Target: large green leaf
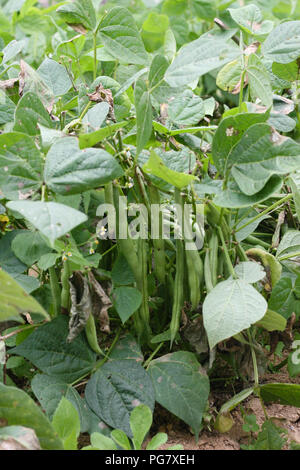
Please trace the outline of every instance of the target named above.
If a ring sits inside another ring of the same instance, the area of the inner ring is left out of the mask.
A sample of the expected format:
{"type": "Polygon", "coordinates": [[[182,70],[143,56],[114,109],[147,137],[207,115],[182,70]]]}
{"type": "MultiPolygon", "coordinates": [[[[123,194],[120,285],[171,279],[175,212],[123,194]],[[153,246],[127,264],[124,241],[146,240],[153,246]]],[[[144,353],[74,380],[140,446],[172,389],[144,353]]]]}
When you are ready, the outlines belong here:
{"type": "Polygon", "coordinates": [[[27,269],[26,265],[19,260],[12,251],[11,246],[14,239],[18,234],[22,233],[22,231],[15,230],[7,233],[0,239],[0,265],[1,269],[5,271],[13,277],[17,275],[22,274],[27,269]]]}
{"type": "Polygon", "coordinates": [[[29,196],[39,189],[42,183],[41,179],[42,167],[42,156],[31,137],[25,134],[17,132],[11,132],[0,135],[0,181],[1,189],[6,198],[14,200],[23,199],[29,196]]]}
{"type": "Polygon", "coordinates": [[[150,96],[146,83],[143,79],[139,79],[136,83],[135,88],[135,94],[136,117],[137,123],[137,154],[139,154],[147,144],[152,132],[152,108],[150,96]]]}
{"type": "Polygon", "coordinates": [[[250,196],[245,194],[241,191],[236,183],[230,184],[228,189],[219,193],[214,199],[214,203],[220,207],[233,208],[237,208],[250,207],[254,205],[264,201],[271,197],[274,193],[279,192],[282,186],[283,181],[280,177],[275,175],[270,178],[267,183],[262,190],[255,194],[250,196]]]}
{"type": "Polygon", "coordinates": [[[88,373],[93,367],[95,363],[96,355],[89,346],[84,333],[78,335],[72,343],[67,343],[68,329],[68,318],[64,316],[59,316],[49,323],[37,329],[24,341],[18,346],[10,351],[13,354],[21,355],[31,361],[37,367],[48,375],[53,376],[69,383],[88,373]]]}
{"type": "Polygon", "coordinates": [[[271,383],[269,384],[265,384],[260,386],[260,394],[264,401],[269,402],[275,402],[279,403],[283,405],[288,405],[298,407],[300,407],[300,385],[295,384],[281,383],[271,383]]]}
{"type": "Polygon", "coordinates": [[[269,302],[269,308],[277,312],[282,315],[285,319],[289,319],[293,312],[298,316],[300,315],[300,306],[297,293],[298,292],[297,288],[299,284],[299,281],[294,282],[291,278],[283,276],[276,284],[273,288],[269,302]]]}
{"type": "Polygon", "coordinates": [[[39,67],[37,71],[40,76],[55,96],[62,96],[68,92],[72,85],[69,75],[65,67],[54,60],[46,58],[39,67]]]}
{"type": "Polygon", "coordinates": [[[283,64],[287,64],[300,57],[300,21],[287,21],[277,26],[270,34],[264,43],[262,47],[262,51],[264,55],[276,62],[283,64]]]}
{"type": "Polygon", "coordinates": [[[253,287],[243,280],[239,279],[220,282],[205,298],[203,306],[203,316],[204,324],[208,337],[210,348],[212,348],[218,343],[233,336],[250,327],[250,326],[263,318],[267,310],[268,305],[263,296],[253,287]]]}
{"type": "Polygon", "coordinates": [[[88,404],[95,414],[111,427],[123,430],[130,438],[132,434],[130,427],[130,412],[137,406],[141,404],[145,404],[153,411],[155,399],[153,387],[149,376],[141,365],[132,360],[116,360],[107,363],[103,366],[94,374],[93,374],[86,387],[85,396],[88,404]]]}
{"type": "Polygon", "coordinates": [[[156,395],[156,401],[169,411],[191,426],[197,437],[202,427],[202,417],[207,405],[207,401],[209,393],[209,380],[206,374],[202,370],[194,354],[188,352],[181,351],[163,356],[151,362],[149,368],[149,373],[152,379],[156,395]]]}
{"type": "Polygon", "coordinates": [[[96,13],[93,4],[92,0],[76,0],[73,2],[69,2],[64,5],[60,6],[57,11],[60,15],[67,23],[72,24],[82,24],[86,29],[90,30],[94,30],[96,27],[96,13]]]}
{"type": "Polygon", "coordinates": [[[251,4],[240,8],[229,9],[230,14],[234,21],[248,34],[253,35],[259,36],[269,34],[273,27],[273,22],[269,20],[262,21],[262,14],[259,8],[255,4],[251,4]]]}
{"type": "Polygon", "coordinates": [[[182,47],[172,63],[166,72],[165,77],[166,82],[171,86],[175,87],[179,87],[190,84],[194,80],[207,73],[218,68],[235,59],[240,55],[240,51],[238,47],[233,41],[229,39],[230,34],[226,33],[212,34],[207,33],[197,39],[182,47]]]}
{"type": "Polygon", "coordinates": [[[87,216],[81,212],[77,211],[70,207],[65,205],[52,202],[13,201],[7,204],[8,208],[19,213],[26,219],[53,243],[58,238],[62,236],[87,220],[87,216]]]}
{"type": "Polygon", "coordinates": [[[100,23],[99,32],[100,37],[107,51],[114,57],[123,63],[127,63],[144,65],[148,63],[149,59],[132,14],[125,8],[116,7],[109,11],[100,23]]]}
{"type": "Polygon", "coordinates": [[[30,267],[34,264],[45,254],[49,253],[50,249],[41,236],[38,232],[26,231],[17,235],[14,239],[12,243],[12,249],[16,256],[25,264],[30,267]]]}
{"type": "Polygon", "coordinates": [[[220,172],[224,173],[226,166],[228,157],[235,146],[243,136],[244,132],[251,126],[257,123],[265,122],[269,117],[265,114],[245,113],[243,114],[237,114],[230,116],[224,118],[219,125],[214,137],[212,146],[213,160],[215,165],[220,172]]]}
{"type": "Polygon", "coordinates": [[[265,107],[269,108],[273,105],[273,96],[271,83],[269,75],[262,62],[255,54],[251,54],[248,61],[247,71],[251,97],[254,102],[258,98],[265,107]]]}
{"type": "Polygon", "coordinates": [[[52,146],[47,155],[44,173],[45,181],[49,188],[56,193],[65,195],[76,194],[98,187],[107,183],[123,175],[123,171],[115,158],[105,150],[89,148],[81,151],[78,146],[78,139],[70,137],[61,139],[52,146]]]}
{"type": "Polygon", "coordinates": [[[0,383],[0,418],[4,420],[9,426],[18,425],[28,427],[34,430],[38,438],[42,448],[45,450],[62,450],[63,446],[61,441],[58,437],[50,423],[42,411],[27,394],[23,391],[14,387],[9,387],[0,383]]]}
{"type": "Polygon", "coordinates": [[[300,144],[289,138],[283,137],[272,129],[272,127],[264,123],[260,123],[251,126],[232,150],[227,159],[226,167],[226,171],[230,170],[236,182],[243,193],[250,196],[257,193],[264,188],[267,182],[274,173],[278,175],[288,173],[294,170],[300,169],[300,144]]]}
{"type": "Polygon", "coordinates": [[[17,316],[21,313],[26,313],[30,312],[40,314],[49,320],[49,316],[43,308],[33,297],[29,296],[17,282],[10,276],[4,271],[0,270],[0,321],[5,321],[9,319],[17,316]]]}
{"type": "Polygon", "coordinates": [[[204,118],[205,114],[205,109],[203,100],[198,96],[194,95],[192,91],[188,89],[184,93],[180,95],[172,101],[169,106],[168,111],[169,119],[176,124],[181,125],[195,125],[204,118]]]}
{"type": "Polygon", "coordinates": [[[28,135],[33,136],[38,135],[40,131],[37,125],[39,124],[51,129],[52,123],[51,119],[42,102],[36,94],[32,92],[26,92],[23,96],[19,102],[16,109],[15,116],[15,122],[14,129],[15,131],[27,133],[28,135]]]}
{"type": "Polygon", "coordinates": [[[74,405],[78,412],[80,420],[82,433],[86,432],[89,428],[89,411],[85,402],[81,397],[75,388],[74,388],[69,384],[65,383],[63,379],[58,379],[57,377],[49,376],[45,374],[36,374],[31,383],[32,390],[48,417],[52,420],[55,411],[62,397],[65,397],[74,405]]]}

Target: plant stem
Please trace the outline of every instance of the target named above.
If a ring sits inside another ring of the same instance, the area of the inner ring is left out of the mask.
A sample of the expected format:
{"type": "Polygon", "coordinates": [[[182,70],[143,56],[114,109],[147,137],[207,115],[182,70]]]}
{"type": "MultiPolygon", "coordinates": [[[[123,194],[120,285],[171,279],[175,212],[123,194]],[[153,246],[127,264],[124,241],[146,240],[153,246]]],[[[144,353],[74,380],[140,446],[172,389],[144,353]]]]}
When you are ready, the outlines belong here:
{"type": "Polygon", "coordinates": [[[236,274],[230,258],[229,254],[224,237],[223,233],[220,227],[217,227],[219,235],[222,245],[222,247],[224,251],[226,263],[231,274],[234,279],[237,279],[237,275],[236,274]]]}
{"type": "Polygon", "coordinates": [[[95,372],[97,370],[109,360],[109,357],[111,353],[119,339],[121,333],[123,329],[124,328],[120,327],[117,332],[115,337],[106,355],[104,358],[96,362],[95,366],[93,371],[95,372]]]}
{"type": "Polygon", "coordinates": [[[93,35],[93,42],[94,58],[94,62],[93,75],[94,81],[96,80],[97,76],[97,33],[96,31],[93,35]]]}
{"type": "Polygon", "coordinates": [[[263,216],[268,214],[278,207],[280,206],[289,200],[293,198],[293,196],[292,194],[288,194],[288,195],[278,201],[263,211],[243,225],[239,227],[235,230],[235,234],[236,233],[243,229],[257,220],[263,216]]]}
{"type": "Polygon", "coordinates": [[[156,355],[162,347],[164,344],[164,342],[163,342],[158,345],[158,346],[153,352],[150,356],[145,362],[143,366],[147,371],[149,367],[152,360],[156,355]]]}

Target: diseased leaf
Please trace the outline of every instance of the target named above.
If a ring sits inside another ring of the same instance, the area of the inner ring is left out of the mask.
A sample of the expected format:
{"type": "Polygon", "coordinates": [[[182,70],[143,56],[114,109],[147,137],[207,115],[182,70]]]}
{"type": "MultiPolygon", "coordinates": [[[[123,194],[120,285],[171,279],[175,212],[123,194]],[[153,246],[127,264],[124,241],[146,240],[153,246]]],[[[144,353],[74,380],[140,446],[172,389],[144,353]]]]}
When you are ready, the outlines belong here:
{"type": "Polygon", "coordinates": [[[205,410],[209,393],[209,380],[206,374],[202,370],[194,354],[188,352],[181,351],[166,355],[152,361],[149,367],[149,372],[155,389],[156,401],[165,408],[191,426],[197,438],[202,427],[202,422],[203,414],[205,410]]]}

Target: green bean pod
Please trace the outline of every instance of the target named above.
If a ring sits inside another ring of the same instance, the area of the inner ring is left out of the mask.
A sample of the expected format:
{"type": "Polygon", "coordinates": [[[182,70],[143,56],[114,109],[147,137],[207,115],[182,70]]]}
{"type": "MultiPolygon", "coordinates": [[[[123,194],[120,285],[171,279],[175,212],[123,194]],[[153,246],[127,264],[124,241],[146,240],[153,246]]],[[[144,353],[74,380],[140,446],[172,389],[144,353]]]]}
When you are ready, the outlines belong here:
{"type": "MultiPolygon", "coordinates": [[[[162,237],[162,215],[160,211],[159,218],[159,229],[160,233],[159,235],[159,239],[153,239],[154,257],[154,271],[157,278],[160,283],[164,285],[166,282],[166,268],[165,247],[165,243],[162,237]]],[[[160,204],[160,198],[159,191],[152,185],[150,185],[149,188],[150,199],[152,204],[160,204]]]]}
{"type": "Polygon", "coordinates": [[[205,254],[204,265],[204,276],[206,289],[207,293],[210,293],[213,289],[214,287],[212,279],[211,266],[210,257],[210,253],[209,249],[207,249],[205,254]]]}
{"type": "Polygon", "coordinates": [[[104,355],[103,351],[100,348],[98,342],[96,330],[95,320],[93,314],[91,313],[88,318],[87,322],[85,326],[85,331],[88,342],[92,350],[98,354],[104,355]]]}
{"type": "Polygon", "coordinates": [[[194,250],[186,250],[185,252],[187,268],[187,272],[190,292],[190,298],[193,311],[199,306],[201,299],[201,285],[203,277],[203,263],[198,251],[194,250]]]}
{"type": "Polygon", "coordinates": [[[64,313],[65,312],[69,310],[70,296],[70,292],[69,279],[71,275],[69,262],[67,259],[64,263],[63,269],[61,273],[62,292],[61,293],[61,307],[64,313]]]}
{"type": "MultiPolygon", "coordinates": [[[[184,256],[184,241],[181,239],[176,239],[176,270],[174,288],[174,295],[172,311],[172,316],[170,325],[171,341],[171,347],[173,343],[180,326],[181,312],[183,306],[184,300],[184,272],[185,268],[184,263],[185,263],[184,256]]],[[[179,190],[175,188],[175,202],[183,207],[183,200],[179,190]]]]}
{"type": "Polygon", "coordinates": [[[211,278],[213,287],[217,286],[218,278],[217,280],[218,272],[218,243],[219,245],[218,237],[215,231],[213,231],[210,237],[209,242],[210,263],[211,269],[211,278]]]}
{"type": "Polygon", "coordinates": [[[53,316],[55,317],[60,314],[61,306],[61,290],[58,282],[58,278],[54,266],[53,266],[49,268],[50,284],[52,296],[53,304],[53,316]]]}

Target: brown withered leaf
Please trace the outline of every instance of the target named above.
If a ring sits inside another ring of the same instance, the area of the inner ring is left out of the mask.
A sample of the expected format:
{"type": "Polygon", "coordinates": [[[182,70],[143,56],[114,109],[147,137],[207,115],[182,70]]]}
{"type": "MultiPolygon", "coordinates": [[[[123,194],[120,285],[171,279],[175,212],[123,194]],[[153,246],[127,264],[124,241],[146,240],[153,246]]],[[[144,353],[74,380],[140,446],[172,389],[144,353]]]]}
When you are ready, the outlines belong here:
{"type": "MultiPolygon", "coordinates": [[[[241,78],[240,80],[231,93],[235,95],[240,93],[241,89],[241,78]]],[[[248,77],[246,74],[244,81],[243,88],[248,85],[248,77]]]]}
{"type": "Polygon", "coordinates": [[[113,92],[109,89],[105,89],[101,83],[96,87],[96,91],[92,93],[88,93],[87,96],[88,96],[90,101],[98,103],[102,102],[106,102],[108,103],[110,107],[109,116],[113,121],[115,121],[114,110],[114,103],[112,93],[113,92]]]}
{"type": "Polygon", "coordinates": [[[42,79],[36,71],[28,64],[22,60],[20,62],[19,85],[19,95],[22,96],[27,92],[31,92],[36,93],[42,102],[44,106],[47,110],[50,115],[54,106],[55,98],[53,93],[47,85],[42,79]]]}
{"type": "Polygon", "coordinates": [[[15,85],[19,80],[19,78],[12,78],[7,80],[1,81],[0,82],[0,89],[4,90],[13,88],[15,85]]]}
{"type": "Polygon", "coordinates": [[[77,24],[67,23],[68,25],[69,26],[75,31],[81,34],[85,35],[87,33],[87,29],[81,24],[77,24]]]}
{"type": "Polygon", "coordinates": [[[70,290],[71,304],[71,308],[69,326],[69,334],[67,340],[69,342],[73,341],[80,333],[84,328],[90,315],[92,312],[92,301],[88,283],[87,279],[79,271],[75,271],[69,280],[70,290]]]}
{"type": "Polygon", "coordinates": [[[40,444],[34,430],[32,429],[21,426],[9,426],[1,429],[0,446],[0,450],[13,450],[11,451],[20,450],[41,450],[40,444]]]}
{"type": "Polygon", "coordinates": [[[244,50],[244,54],[247,56],[252,55],[250,54],[256,53],[260,45],[260,43],[261,42],[257,41],[251,44],[244,50]]]}
{"type": "Polygon", "coordinates": [[[92,272],[88,273],[89,280],[94,292],[93,297],[93,314],[99,318],[100,326],[100,330],[105,333],[110,334],[110,322],[108,312],[109,308],[113,305],[110,299],[100,284],[96,279],[92,272]]]}

